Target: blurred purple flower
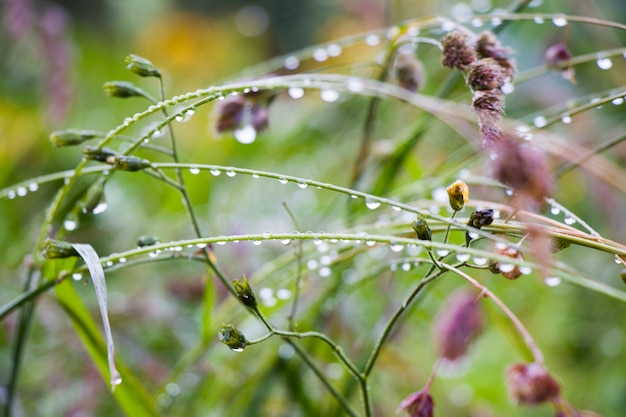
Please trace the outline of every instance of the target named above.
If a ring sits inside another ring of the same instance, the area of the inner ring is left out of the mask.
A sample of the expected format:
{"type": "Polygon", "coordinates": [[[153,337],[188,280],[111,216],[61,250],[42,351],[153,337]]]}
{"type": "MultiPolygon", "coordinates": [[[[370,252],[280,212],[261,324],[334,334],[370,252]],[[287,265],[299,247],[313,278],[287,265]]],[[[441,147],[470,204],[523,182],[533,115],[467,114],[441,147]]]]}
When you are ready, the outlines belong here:
{"type": "Polygon", "coordinates": [[[404,411],[409,417],[433,417],[434,413],[434,402],[429,392],[423,389],[413,393],[406,397],[401,403],[398,410],[404,411]]]}

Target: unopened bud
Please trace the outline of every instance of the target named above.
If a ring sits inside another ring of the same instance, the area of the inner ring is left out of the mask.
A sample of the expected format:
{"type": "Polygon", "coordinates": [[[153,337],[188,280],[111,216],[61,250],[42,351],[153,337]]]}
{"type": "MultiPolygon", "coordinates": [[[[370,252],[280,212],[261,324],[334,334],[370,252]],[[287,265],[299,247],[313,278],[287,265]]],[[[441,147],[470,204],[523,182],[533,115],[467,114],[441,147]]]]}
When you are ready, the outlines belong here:
{"type": "Polygon", "coordinates": [[[555,68],[561,70],[563,77],[573,84],[576,84],[575,71],[572,66],[567,66],[564,64],[572,58],[572,54],[564,43],[558,43],[551,46],[544,51],[544,59],[547,66],[551,68],[555,68]]]}
{"type": "MultiPolygon", "coordinates": [[[[487,226],[493,223],[494,217],[494,213],[493,209],[482,209],[476,211],[471,214],[467,225],[476,228],[480,229],[484,226],[487,226]]],[[[468,245],[472,238],[469,232],[466,232],[466,242],[468,245]]]]}
{"type": "MultiPolygon", "coordinates": [[[[507,279],[514,280],[520,277],[522,273],[517,265],[507,264],[493,260],[489,263],[489,268],[492,273],[497,274],[499,273],[507,279]]],[[[510,247],[505,247],[503,248],[496,248],[495,253],[501,255],[509,257],[523,262],[524,258],[521,252],[514,248],[510,247]]]]}
{"type": "Polygon", "coordinates": [[[99,205],[103,203],[104,195],[104,189],[105,179],[101,178],[93,184],[87,191],[81,201],[80,206],[82,213],[92,213],[99,205]]]}
{"type": "Polygon", "coordinates": [[[243,351],[247,345],[247,341],[243,333],[231,324],[222,324],[221,328],[218,335],[219,341],[227,345],[230,349],[234,351],[239,352],[243,351]]]}
{"type": "Polygon", "coordinates": [[[125,61],[127,64],[127,69],[143,77],[156,77],[160,78],[161,74],[159,70],[148,60],[142,57],[132,54],[131,54],[126,57],[125,61]]]}
{"type": "Polygon", "coordinates": [[[571,241],[569,240],[558,237],[554,237],[556,238],[551,239],[552,245],[552,252],[556,253],[562,250],[566,249],[571,246],[571,241]]]}
{"type": "Polygon", "coordinates": [[[432,241],[432,232],[425,219],[420,216],[418,216],[416,220],[412,222],[412,227],[416,233],[418,239],[432,241]]]}
{"type": "Polygon", "coordinates": [[[142,247],[151,246],[160,243],[160,241],[158,237],[151,235],[141,235],[137,240],[137,245],[138,247],[142,247]]]}
{"type": "Polygon", "coordinates": [[[78,256],[78,253],[70,243],[53,239],[46,239],[43,243],[41,253],[44,258],[49,259],[57,259],[78,256]]]}
{"type": "Polygon", "coordinates": [[[463,209],[465,203],[467,203],[469,198],[469,189],[466,183],[461,180],[457,180],[446,189],[448,195],[451,208],[456,211],[463,209]]]}
{"type": "Polygon", "coordinates": [[[90,130],[86,130],[68,129],[69,130],[57,131],[51,133],[49,138],[51,142],[54,147],[70,146],[75,145],[82,143],[87,140],[95,138],[99,136],[98,132],[90,130]]]}
{"type": "Polygon", "coordinates": [[[237,295],[244,305],[256,310],[257,306],[255,296],[248,282],[247,277],[243,276],[241,281],[237,280],[233,280],[233,285],[237,294],[237,295]]]}
{"type": "Polygon", "coordinates": [[[408,417],[433,417],[435,405],[432,397],[428,391],[423,389],[413,393],[406,397],[401,403],[398,410],[405,412],[408,417]]]}
{"type": "Polygon", "coordinates": [[[508,368],[506,375],[507,383],[510,395],[512,400],[519,404],[532,405],[554,400],[559,397],[560,387],[554,378],[548,374],[542,366],[536,363],[528,364],[516,364],[508,368]]]}
{"type": "Polygon", "coordinates": [[[151,166],[150,161],[140,158],[133,156],[127,156],[122,155],[115,157],[114,162],[115,168],[120,170],[125,171],[133,172],[142,170],[151,166]]]}
{"type": "Polygon", "coordinates": [[[108,96],[120,98],[139,97],[144,96],[145,93],[138,87],[133,84],[129,82],[121,81],[109,81],[111,82],[106,82],[103,86],[104,91],[108,96]]]}
{"type": "Polygon", "coordinates": [[[114,164],[117,153],[111,149],[107,148],[100,148],[96,146],[86,146],[83,150],[83,154],[85,159],[114,164]]]}

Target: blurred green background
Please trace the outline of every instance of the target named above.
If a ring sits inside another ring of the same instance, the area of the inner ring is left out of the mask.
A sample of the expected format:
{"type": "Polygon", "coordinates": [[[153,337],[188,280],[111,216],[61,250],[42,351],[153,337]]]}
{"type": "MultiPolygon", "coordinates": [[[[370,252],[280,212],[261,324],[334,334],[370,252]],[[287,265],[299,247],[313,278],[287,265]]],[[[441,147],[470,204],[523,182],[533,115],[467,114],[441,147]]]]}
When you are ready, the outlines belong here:
{"type": "MultiPolygon", "coordinates": [[[[118,100],[104,96],[102,83],[112,80],[131,80],[157,96],[157,85],[150,79],[137,79],[125,69],[124,57],[131,52],[150,59],[164,74],[167,97],[239,78],[244,68],[310,45],[388,26],[409,19],[458,13],[464,9],[452,1],[302,0],[248,1],[64,1],[4,0],[1,4],[0,61],[0,188],[37,176],[74,167],[80,161],[80,147],[53,149],[48,140],[49,132],[70,127],[107,131],[147,105],[138,99],[118,100]]],[[[246,415],[296,416],[342,415],[335,402],[278,338],[236,354],[215,342],[174,380],[169,379],[173,368],[196,346],[206,271],[199,265],[181,260],[107,273],[111,319],[118,353],[152,394],[165,415],[205,416],[246,415]]],[[[535,275],[512,283],[482,272],[475,274],[517,313],[545,352],[547,366],[562,384],[565,397],[576,406],[610,416],[626,415],[626,305],[597,293],[567,284],[548,289],[535,275]]],[[[181,161],[228,165],[271,171],[348,186],[368,101],[360,96],[324,103],[309,92],[300,102],[279,94],[270,109],[270,127],[251,145],[241,145],[228,134],[214,134],[215,111],[204,107],[188,122],[175,125],[181,161]]],[[[335,263],[330,278],[320,274],[319,263],[337,248],[305,247],[306,281],[300,325],[326,332],[356,358],[363,358],[385,321],[426,267],[392,271],[385,262],[402,256],[381,248],[366,251],[345,263],[335,263]]],[[[110,416],[122,414],[51,292],[40,298],[19,385],[17,415],[110,416]]],[[[296,230],[282,203],[293,211],[302,231],[337,231],[347,227],[345,197],[249,177],[201,174],[185,176],[205,236],[296,230]]],[[[107,212],[83,218],[68,240],[91,243],[101,255],[132,248],[139,235],[152,234],[164,241],[193,237],[177,193],[146,176],[122,172],[106,185],[107,212]]],[[[519,408],[509,403],[503,377],[503,368],[524,358],[494,319],[487,319],[487,327],[464,364],[437,377],[433,390],[438,415],[483,417],[552,415],[549,407],[519,408]]],[[[463,283],[451,277],[428,289],[389,343],[372,377],[371,389],[377,415],[392,415],[403,398],[424,385],[436,356],[431,326],[446,296],[463,283]]],[[[406,159],[388,196],[402,196],[407,202],[431,199],[433,190],[452,182],[461,167],[482,175],[480,162],[465,167],[462,162],[474,152],[465,139],[441,123],[435,123],[406,159]]],[[[24,258],[30,254],[57,184],[45,184],[22,198],[0,200],[0,305],[21,293],[24,258]]],[[[528,80],[507,97],[507,115],[530,122],[538,110],[626,85],[626,66],[620,57],[607,72],[588,62],[576,68],[578,84],[572,85],[555,72],[528,80]]],[[[626,46],[626,33],[590,25],[571,24],[568,29],[519,21],[507,27],[499,38],[514,49],[520,71],[541,65],[545,47],[565,39],[574,56],[626,46]]],[[[231,279],[247,274],[253,284],[264,268],[277,268],[258,285],[277,294],[276,304],[263,307],[277,324],[285,325],[287,300],[280,299],[279,290],[293,286],[295,245],[265,243],[259,247],[240,243],[216,248],[218,261],[231,279]],[[290,260],[283,269],[277,266],[282,258],[290,260]]],[[[626,196],[582,169],[561,178],[555,197],[609,239],[626,242],[626,196]]],[[[558,124],[550,128],[575,143],[592,146],[625,130],[624,106],[607,106],[577,116],[571,125],[558,124]]],[[[420,112],[398,102],[385,102],[379,110],[371,166],[381,161],[420,112]]],[[[531,13],[570,13],[626,23],[623,0],[531,2],[531,13]]],[[[353,45],[333,63],[303,63],[302,70],[337,72],[376,77],[382,49],[353,45]]],[[[558,258],[598,280],[623,289],[613,258],[576,246],[558,258]]],[[[217,286],[216,318],[238,324],[252,338],[262,335],[262,328],[217,286]]],[[[325,345],[306,343],[326,374],[359,405],[357,390],[325,345]]],[[[435,48],[419,47],[427,75],[423,93],[433,95],[446,76],[435,48]]],[[[0,391],[7,382],[11,362],[10,344],[18,315],[11,315],[0,324],[0,391]]],[[[354,224],[373,228],[411,221],[388,212],[357,212],[354,224]]],[[[100,317],[91,285],[74,284],[96,318],[100,317]]],[[[508,7],[509,2],[476,0],[466,3],[482,13],[508,7]]],[[[626,166],[626,148],[622,143],[606,156],[618,166],[626,166]]],[[[460,81],[450,97],[469,104],[467,89],[460,81]]],[[[374,183],[378,171],[369,169],[361,186],[365,191],[374,183]]],[[[505,198],[481,187],[475,198],[505,198]]]]}

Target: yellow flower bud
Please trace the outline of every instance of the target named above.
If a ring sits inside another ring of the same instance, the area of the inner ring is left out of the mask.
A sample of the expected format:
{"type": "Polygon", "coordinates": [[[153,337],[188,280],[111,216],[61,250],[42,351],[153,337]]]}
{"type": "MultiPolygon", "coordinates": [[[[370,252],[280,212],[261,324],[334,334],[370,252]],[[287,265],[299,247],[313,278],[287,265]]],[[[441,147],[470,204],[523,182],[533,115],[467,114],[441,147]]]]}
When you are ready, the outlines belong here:
{"type": "Polygon", "coordinates": [[[469,197],[469,189],[466,183],[461,180],[457,180],[447,188],[447,192],[449,199],[450,205],[453,210],[457,211],[461,210],[468,201],[469,197]]]}

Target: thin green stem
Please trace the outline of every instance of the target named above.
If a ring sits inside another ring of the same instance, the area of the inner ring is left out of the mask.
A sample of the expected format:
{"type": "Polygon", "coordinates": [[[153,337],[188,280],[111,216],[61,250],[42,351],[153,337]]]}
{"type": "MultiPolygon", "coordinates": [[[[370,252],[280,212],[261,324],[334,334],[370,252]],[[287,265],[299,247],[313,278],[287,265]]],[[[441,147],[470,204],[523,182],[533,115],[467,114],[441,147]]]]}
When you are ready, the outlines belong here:
{"type": "MultiPolygon", "coordinates": [[[[289,322],[289,329],[292,331],[297,328],[296,316],[300,293],[300,288],[302,281],[303,274],[302,273],[302,242],[300,239],[296,245],[296,279],[294,285],[294,295],[291,307],[291,311],[288,318],[289,322]]],[[[287,212],[297,231],[301,232],[300,226],[294,214],[285,202],[283,202],[283,206],[287,212]]]]}

